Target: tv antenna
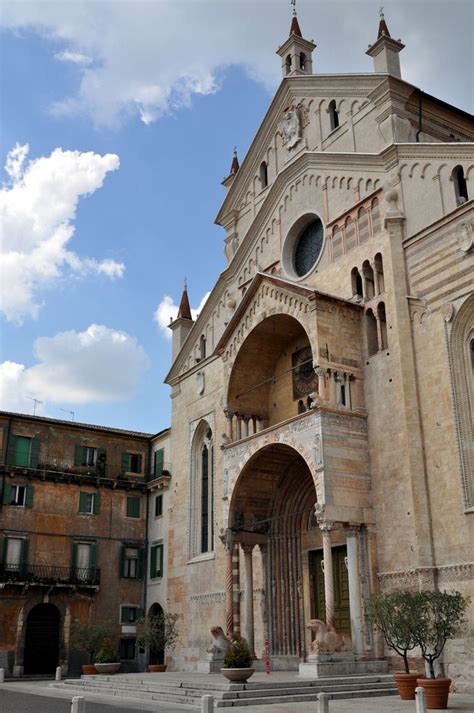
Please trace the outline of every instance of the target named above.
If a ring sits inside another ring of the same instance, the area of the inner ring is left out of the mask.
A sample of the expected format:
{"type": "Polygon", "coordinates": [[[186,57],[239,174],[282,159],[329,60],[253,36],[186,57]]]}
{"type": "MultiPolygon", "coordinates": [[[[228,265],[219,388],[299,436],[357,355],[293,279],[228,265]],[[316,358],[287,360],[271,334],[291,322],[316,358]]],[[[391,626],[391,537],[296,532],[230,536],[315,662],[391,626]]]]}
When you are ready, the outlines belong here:
{"type": "Polygon", "coordinates": [[[36,408],[37,404],[41,404],[44,402],[38,399],[27,395],[26,397],[34,402],[33,409],[33,415],[37,414],[36,413],[36,408]]]}
{"type": "Polygon", "coordinates": [[[71,419],[74,423],[75,412],[74,411],[61,408],[60,409],[60,410],[67,413],[71,415],[71,419]]]}

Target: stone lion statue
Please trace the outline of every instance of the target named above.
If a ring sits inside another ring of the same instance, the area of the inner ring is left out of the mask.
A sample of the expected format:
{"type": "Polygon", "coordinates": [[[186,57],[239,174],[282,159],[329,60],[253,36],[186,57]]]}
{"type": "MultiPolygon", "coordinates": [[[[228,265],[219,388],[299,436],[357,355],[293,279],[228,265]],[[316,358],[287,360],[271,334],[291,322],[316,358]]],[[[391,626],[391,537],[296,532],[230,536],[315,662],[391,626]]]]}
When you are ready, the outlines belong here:
{"type": "Polygon", "coordinates": [[[212,643],[210,647],[207,651],[208,653],[223,657],[231,645],[231,643],[224,633],[223,629],[219,626],[215,626],[210,629],[210,632],[212,636],[212,643]]]}
{"type": "Polygon", "coordinates": [[[308,622],[306,628],[315,634],[311,646],[311,651],[317,653],[322,653],[331,654],[337,652],[343,652],[350,651],[352,647],[349,635],[345,634],[338,634],[333,627],[328,625],[322,621],[317,619],[313,619],[308,622]]]}

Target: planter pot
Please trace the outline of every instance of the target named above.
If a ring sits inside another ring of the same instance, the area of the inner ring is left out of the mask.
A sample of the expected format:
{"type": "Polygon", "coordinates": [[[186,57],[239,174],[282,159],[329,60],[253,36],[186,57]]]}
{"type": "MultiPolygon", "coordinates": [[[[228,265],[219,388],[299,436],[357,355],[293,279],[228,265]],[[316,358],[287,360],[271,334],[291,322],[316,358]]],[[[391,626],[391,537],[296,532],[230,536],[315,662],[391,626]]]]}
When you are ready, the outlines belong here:
{"type": "Polygon", "coordinates": [[[221,668],[221,672],[229,681],[236,682],[244,682],[248,680],[254,673],[254,669],[250,668],[221,668]]]}
{"type": "Polygon", "coordinates": [[[99,674],[115,674],[119,670],[120,666],[120,662],[116,663],[95,663],[95,668],[99,674]]]}
{"type": "Polygon", "coordinates": [[[443,710],[447,709],[448,699],[451,682],[451,678],[439,678],[433,679],[417,678],[417,685],[423,687],[425,690],[425,697],[427,709],[443,710]]]}
{"type": "Polygon", "coordinates": [[[149,664],[148,667],[148,671],[152,673],[156,673],[165,672],[167,668],[167,664],[149,664]]]}
{"type": "Polygon", "coordinates": [[[93,664],[89,664],[85,665],[86,664],[82,665],[82,671],[83,675],[93,675],[97,674],[97,670],[93,664]]]}
{"type": "Polygon", "coordinates": [[[393,674],[393,677],[398,689],[401,700],[415,700],[415,689],[417,686],[417,680],[421,675],[417,673],[410,673],[398,672],[393,674]]]}

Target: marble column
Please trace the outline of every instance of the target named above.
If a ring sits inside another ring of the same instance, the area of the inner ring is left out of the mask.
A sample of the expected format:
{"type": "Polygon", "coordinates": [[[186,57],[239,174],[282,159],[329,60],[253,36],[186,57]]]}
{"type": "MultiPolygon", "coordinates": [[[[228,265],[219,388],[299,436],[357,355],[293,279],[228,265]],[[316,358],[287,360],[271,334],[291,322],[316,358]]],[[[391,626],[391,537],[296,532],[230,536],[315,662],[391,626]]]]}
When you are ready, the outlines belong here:
{"type": "Polygon", "coordinates": [[[324,578],[325,601],[326,607],[326,624],[334,628],[335,622],[335,602],[334,579],[331,540],[331,532],[334,528],[334,524],[326,522],[319,525],[322,532],[323,548],[324,578]]]}
{"type": "Polygon", "coordinates": [[[360,582],[358,543],[358,528],[352,527],[346,528],[347,562],[349,594],[352,647],[355,654],[363,654],[364,650],[360,582]]]}
{"type": "Polygon", "coordinates": [[[244,438],[249,436],[249,426],[250,418],[252,418],[248,415],[244,415],[242,418],[244,424],[242,436],[244,438]]]}
{"type": "Polygon", "coordinates": [[[252,654],[255,658],[254,629],[253,589],[253,569],[252,554],[254,545],[242,544],[242,549],[244,553],[245,569],[245,638],[252,654]]]}
{"type": "Polygon", "coordinates": [[[326,400],[326,388],[325,377],[326,371],[322,368],[316,369],[316,373],[318,380],[318,393],[321,400],[326,400]]]}
{"type": "Polygon", "coordinates": [[[227,409],[226,409],[224,413],[225,413],[227,421],[227,436],[229,440],[229,442],[233,442],[234,438],[233,437],[233,429],[232,425],[233,417],[233,412],[227,409]]]}

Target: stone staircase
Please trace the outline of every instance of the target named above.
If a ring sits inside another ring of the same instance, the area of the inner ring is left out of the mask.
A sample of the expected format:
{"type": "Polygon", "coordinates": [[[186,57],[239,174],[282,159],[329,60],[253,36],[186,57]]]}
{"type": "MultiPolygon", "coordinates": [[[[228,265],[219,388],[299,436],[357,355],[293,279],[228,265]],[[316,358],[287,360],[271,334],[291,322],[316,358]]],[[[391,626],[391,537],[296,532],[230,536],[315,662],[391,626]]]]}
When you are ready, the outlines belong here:
{"type": "Polygon", "coordinates": [[[318,693],[324,691],[333,699],[343,699],[392,695],[398,693],[391,675],[372,675],[344,676],[321,679],[302,679],[290,675],[287,680],[269,681],[257,681],[238,684],[206,680],[206,676],[186,678],[186,674],[181,678],[165,678],[166,674],[127,674],[110,676],[89,676],[78,679],[67,679],[60,683],[50,684],[50,687],[70,690],[72,695],[83,695],[87,693],[121,698],[122,703],[125,698],[149,702],[156,701],[199,707],[203,695],[214,695],[216,708],[285,703],[296,703],[317,700],[318,693]]]}

